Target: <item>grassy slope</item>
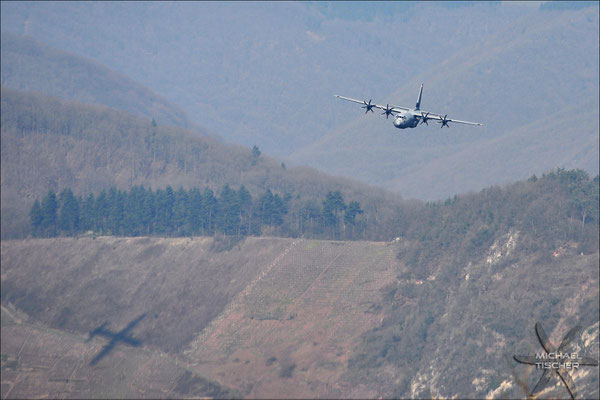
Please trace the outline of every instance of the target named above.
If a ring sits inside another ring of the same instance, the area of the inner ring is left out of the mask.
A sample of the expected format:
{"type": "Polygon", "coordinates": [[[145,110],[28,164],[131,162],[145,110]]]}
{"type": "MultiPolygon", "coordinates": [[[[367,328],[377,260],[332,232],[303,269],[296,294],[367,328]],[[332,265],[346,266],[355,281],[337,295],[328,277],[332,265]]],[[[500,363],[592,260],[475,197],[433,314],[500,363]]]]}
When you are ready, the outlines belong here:
{"type": "Polygon", "coordinates": [[[221,255],[211,252],[212,239],[204,238],[193,239],[99,238],[95,240],[88,238],[14,242],[3,249],[4,272],[14,276],[4,282],[3,295],[30,315],[54,327],[86,333],[107,320],[111,326],[123,326],[146,311],[150,315],[139,335],[147,345],[174,352],[179,350],[229,303],[231,297],[244,288],[245,283],[256,275],[264,262],[264,254],[279,253],[286,244],[279,240],[262,241],[257,245],[246,248],[242,256],[240,247],[221,255]],[[22,257],[35,248],[42,250],[34,257],[22,257]],[[22,265],[14,270],[9,265],[22,265]],[[76,280],[78,285],[68,284],[76,280]]]}
{"type": "MultiPolygon", "coordinates": [[[[113,330],[145,311],[150,316],[135,328],[135,335],[144,341],[143,352],[165,351],[186,362],[191,371],[239,391],[246,396],[271,397],[315,397],[441,396],[478,397],[511,383],[511,366],[520,376],[526,372],[516,364],[507,365],[504,356],[537,349],[532,325],[539,320],[556,343],[575,322],[583,325],[585,331],[578,341],[583,354],[597,358],[598,316],[598,253],[581,256],[566,243],[555,258],[547,248],[544,262],[532,257],[527,248],[528,238],[513,231],[465,265],[453,263],[451,258],[433,267],[424,279],[400,256],[412,243],[341,242],[259,238],[248,238],[229,251],[219,252],[212,246],[212,239],[110,238],[52,239],[2,242],[2,303],[13,303],[34,321],[81,336],[108,319],[113,330]]],[[[578,389],[587,396],[597,394],[597,369],[576,378],[578,389]]],[[[122,365],[117,350],[102,361],[105,366],[122,365]]],[[[496,392],[496,396],[521,396],[518,387],[496,392]]],[[[99,377],[97,370],[87,372],[108,385],[115,377],[99,377]]],[[[174,376],[167,366],[163,373],[174,376]]]]}
{"type": "Polygon", "coordinates": [[[20,319],[27,316],[3,306],[1,312],[2,356],[1,366],[2,376],[1,394],[3,398],[142,398],[202,397],[239,397],[239,393],[228,389],[189,371],[189,366],[183,361],[167,355],[159,351],[140,350],[129,347],[122,347],[111,353],[110,363],[101,362],[97,367],[90,367],[89,362],[102,348],[107,342],[103,339],[95,339],[90,342],[86,341],[86,335],[53,329],[34,321],[25,321],[20,319]]]}

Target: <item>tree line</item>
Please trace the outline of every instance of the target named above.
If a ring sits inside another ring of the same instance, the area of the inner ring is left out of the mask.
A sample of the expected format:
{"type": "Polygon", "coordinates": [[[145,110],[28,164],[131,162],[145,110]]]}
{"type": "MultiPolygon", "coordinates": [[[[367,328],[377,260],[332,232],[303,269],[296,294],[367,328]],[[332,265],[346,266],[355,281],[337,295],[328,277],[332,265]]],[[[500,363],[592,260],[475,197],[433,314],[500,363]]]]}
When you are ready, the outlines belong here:
{"type": "Polygon", "coordinates": [[[112,187],[95,195],[91,193],[86,196],[75,196],[71,188],[65,188],[58,194],[51,189],[42,200],[36,199],[29,213],[34,237],[73,236],[88,232],[103,235],[138,236],[153,235],[168,236],[211,235],[222,234],[230,236],[263,235],[293,236],[304,235],[333,239],[359,237],[365,228],[358,217],[364,212],[357,200],[346,204],[340,191],[330,191],[320,204],[308,201],[303,207],[291,206],[292,194],[275,194],[269,189],[255,199],[243,185],[236,190],[225,184],[217,195],[209,188],[174,189],[170,186],[155,190],[141,186],[132,186],[128,192],[112,187]]]}
{"type": "Polygon", "coordinates": [[[91,231],[100,235],[140,236],[146,235],[169,236],[203,235],[303,237],[340,240],[388,240],[398,236],[409,240],[412,244],[403,257],[410,264],[424,264],[442,250],[468,258],[480,254],[497,239],[512,229],[520,231],[535,239],[529,249],[552,248],[566,242],[578,242],[583,252],[598,251],[598,231],[599,177],[590,178],[585,171],[560,169],[504,187],[493,186],[480,191],[435,202],[404,202],[395,210],[383,212],[372,207],[363,209],[358,201],[346,202],[340,191],[328,191],[324,198],[287,193],[281,194],[268,190],[254,198],[243,184],[237,190],[225,184],[217,194],[208,188],[175,189],[171,187],[155,190],[136,185],[126,192],[113,187],[95,195],[75,196],[69,187],[57,194],[51,189],[43,199],[35,201],[30,210],[31,232],[36,237],[71,236],[91,231]]]}

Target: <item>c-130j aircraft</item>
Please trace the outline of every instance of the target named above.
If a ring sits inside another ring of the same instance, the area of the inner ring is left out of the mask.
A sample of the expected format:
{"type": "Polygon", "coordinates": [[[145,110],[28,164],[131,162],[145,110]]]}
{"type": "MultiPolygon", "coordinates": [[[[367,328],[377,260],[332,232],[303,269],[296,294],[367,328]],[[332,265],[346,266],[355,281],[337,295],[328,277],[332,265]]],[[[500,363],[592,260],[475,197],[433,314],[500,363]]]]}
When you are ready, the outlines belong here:
{"type": "Polygon", "coordinates": [[[420,109],[423,87],[422,83],[420,89],[416,104],[414,108],[403,107],[387,104],[385,107],[381,105],[371,103],[371,100],[368,102],[337,95],[335,97],[356,103],[363,104],[362,108],[366,109],[365,114],[371,111],[373,114],[373,107],[385,111],[380,115],[386,115],[386,120],[391,114],[394,118],[393,123],[395,127],[401,129],[418,127],[419,123],[428,125],[428,120],[436,120],[436,122],[441,124],[440,128],[449,127],[449,122],[471,125],[482,126],[481,123],[465,121],[447,118],[447,114],[443,116],[439,114],[423,111],[420,109]]]}

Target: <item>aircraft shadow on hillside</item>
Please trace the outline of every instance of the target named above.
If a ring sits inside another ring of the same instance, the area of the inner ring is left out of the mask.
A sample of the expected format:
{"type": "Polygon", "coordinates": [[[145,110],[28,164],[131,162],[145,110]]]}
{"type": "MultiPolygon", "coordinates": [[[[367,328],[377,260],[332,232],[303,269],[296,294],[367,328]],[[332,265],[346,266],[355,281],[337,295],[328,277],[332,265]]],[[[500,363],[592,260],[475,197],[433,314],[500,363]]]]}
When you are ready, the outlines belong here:
{"type": "Polygon", "coordinates": [[[118,332],[113,332],[104,328],[109,322],[105,322],[101,325],[89,333],[89,337],[86,342],[90,342],[95,335],[103,336],[109,339],[109,341],[101,351],[91,360],[90,365],[94,366],[116,346],[120,342],[135,347],[139,347],[142,343],[141,341],[130,336],[127,334],[146,316],[146,312],[132,321],[124,328],[118,332]]]}

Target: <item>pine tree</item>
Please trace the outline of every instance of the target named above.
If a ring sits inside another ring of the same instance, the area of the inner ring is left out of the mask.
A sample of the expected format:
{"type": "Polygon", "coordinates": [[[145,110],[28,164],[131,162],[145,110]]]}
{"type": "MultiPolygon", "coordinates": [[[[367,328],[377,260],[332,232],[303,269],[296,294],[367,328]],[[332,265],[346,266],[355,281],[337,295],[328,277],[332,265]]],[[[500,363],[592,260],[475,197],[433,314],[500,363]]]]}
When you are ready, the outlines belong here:
{"type": "Polygon", "coordinates": [[[271,224],[275,226],[279,226],[283,224],[284,220],[283,219],[284,215],[287,214],[287,210],[286,203],[283,198],[277,194],[275,194],[272,199],[271,210],[271,224]]]}
{"type": "Polygon", "coordinates": [[[238,234],[243,236],[252,233],[252,199],[251,195],[243,184],[238,190],[238,200],[240,216],[240,222],[238,230],[238,234]]]}
{"type": "Polygon", "coordinates": [[[261,223],[269,225],[273,224],[272,223],[273,207],[273,195],[269,188],[265,193],[259,197],[258,202],[257,209],[256,213],[261,223]]]}
{"type": "Polygon", "coordinates": [[[181,186],[174,195],[173,216],[173,224],[174,230],[177,235],[183,235],[191,233],[190,229],[190,225],[187,224],[187,216],[189,207],[188,200],[188,194],[181,186]]]}
{"type": "Polygon", "coordinates": [[[351,201],[348,206],[344,214],[344,221],[345,225],[351,227],[350,238],[354,238],[354,233],[356,221],[356,216],[363,213],[363,211],[360,206],[360,204],[356,201],[351,201]]]}
{"type": "Polygon", "coordinates": [[[122,234],[122,230],[124,214],[124,193],[114,187],[111,187],[109,190],[107,199],[108,203],[108,207],[107,230],[113,235],[118,235],[122,234]]]}
{"type": "Polygon", "coordinates": [[[57,235],[57,219],[58,203],[56,195],[54,191],[51,188],[48,193],[44,198],[41,205],[42,211],[42,229],[46,237],[53,237],[57,235]]]}
{"type": "Polygon", "coordinates": [[[141,201],[140,208],[142,232],[146,234],[151,234],[154,230],[156,218],[155,194],[150,187],[147,191],[142,185],[141,194],[141,201]]]}
{"type": "Polygon", "coordinates": [[[124,200],[123,203],[123,221],[121,225],[123,234],[127,236],[136,236],[140,234],[141,230],[141,215],[143,200],[140,195],[141,191],[139,186],[136,185],[131,188],[129,192],[124,192],[123,195],[124,200]]]}
{"type": "Polygon", "coordinates": [[[175,229],[173,218],[173,207],[175,203],[175,194],[173,189],[169,184],[165,189],[165,194],[163,206],[164,207],[163,212],[164,212],[162,216],[166,234],[167,233],[172,233],[175,229]]]}
{"type": "Polygon", "coordinates": [[[43,215],[42,208],[38,199],[36,199],[30,211],[30,218],[31,224],[33,228],[33,236],[39,236],[41,233],[43,219],[43,215]]]}
{"type": "Polygon", "coordinates": [[[73,235],[79,231],[79,221],[80,215],[79,204],[72,191],[70,188],[66,188],[59,195],[60,210],[59,221],[59,229],[67,235],[73,235]]]}
{"type": "Polygon", "coordinates": [[[336,238],[338,237],[338,218],[339,214],[345,210],[347,206],[344,202],[342,194],[338,191],[333,192],[329,191],[323,203],[323,213],[324,221],[326,225],[332,228],[333,237],[336,238]]]}
{"type": "Polygon", "coordinates": [[[360,206],[360,205],[361,204],[356,201],[351,201],[348,206],[344,214],[344,223],[347,224],[354,225],[356,221],[356,216],[363,213],[363,211],[360,206]]]}
{"type": "Polygon", "coordinates": [[[208,188],[204,190],[203,199],[202,218],[204,229],[204,234],[209,235],[214,234],[215,230],[215,219],[217,215],[219,207],[219,203],[212,190],[208,188]]]}
{"type": "Polygon", "coordinates": [[[107,222],[109,211],[108,213],[109,207],[108,198],[106,190],[102,190],[96,199],[95,204],[95,231],[101,234],[105,233],[107,229],[107,222]]]}
{"type": "Polygon", "coordinates": [[[173,207],[175,200],[175,196],[171,186],[167,186],[164,190],[158,189],[155,194],[155,232],[161,234],[169,234],[174,231],[173,216],[173,207]]]}
{"type": "Polygon", "coordinates": [[[219,217],[217,220],[218,229],[227,235],[232,235],[237,234],[240,221],[240,211],[238,193],[231,189],[227,184],[223,187],[219,201],[219,217]]]}
{"type": "Polygon", "coordinates": [[[198,188],[192,188],[188,195],[188,204],[187,223],[190,227],[192,234],[199,234],[203,233],[203,224],[202,220],[203,210],[203,198],[201,193],[198,188]]]}
{"type": "Polygon", "coordinates": [[[258,147],[259,146],[254,145],[251,152],[251,163],[252,165],[256,165],[261,154],[261,152],[258,147]]]}
{"type": "Polygon", "coordinates": [[[81,201],[80,222],[80,229],[85,232],[91,230],[95,230],[96,220],[96,214],[94,194],[90,193],[85,200],[81,201]]]}

